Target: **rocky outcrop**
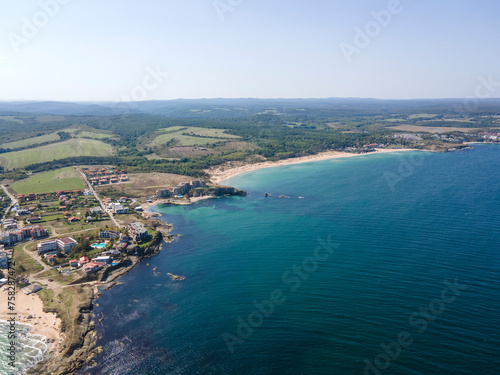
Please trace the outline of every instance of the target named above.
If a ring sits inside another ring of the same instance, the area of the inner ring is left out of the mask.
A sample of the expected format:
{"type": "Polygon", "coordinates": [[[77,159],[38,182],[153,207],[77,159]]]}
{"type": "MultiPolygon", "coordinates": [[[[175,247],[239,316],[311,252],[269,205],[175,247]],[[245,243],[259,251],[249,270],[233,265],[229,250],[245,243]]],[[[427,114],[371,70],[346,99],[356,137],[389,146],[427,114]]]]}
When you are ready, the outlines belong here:
{"type": "Polygon", "coordinates": [[[190,190],[186,193],[186,197],[190,198],[192,197],[215,196],[213,197],[230,196],[243,196],[247,195],[247,192],[243,190],[237,189],[233,187],[221,186],[217,186],[215,187],[211,187],[194,189],[190,190]]]}

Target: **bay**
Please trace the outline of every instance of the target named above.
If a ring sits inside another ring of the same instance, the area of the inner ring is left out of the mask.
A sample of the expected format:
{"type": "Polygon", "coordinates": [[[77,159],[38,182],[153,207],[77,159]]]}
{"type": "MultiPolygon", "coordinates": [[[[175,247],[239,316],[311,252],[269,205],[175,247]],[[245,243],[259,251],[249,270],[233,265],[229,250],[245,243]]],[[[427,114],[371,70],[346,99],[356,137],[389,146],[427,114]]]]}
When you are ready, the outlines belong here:
{"type": "Polygon", "coordinates": [[[156,206],[163,220],[173,224],[173,233],[181,235],[172,243],[164,245],[161,254],[145,261],[121,279],[121,284],[99,298],[94,312],[97,319],[104,316],[97,329],[103,351],[94,367],[83,369],[82,373],[107,374],[497,374],[500,365],[498,336],[500,301],[499,253],[500,215],[500,147],[495,145],[474,145],[474,149],[442,154],[411,152],[362,156],[264,169],[237,176],[225,183],[248,191],[248,196],[205,200],[189,206],[156,206]],[[182,281],[171,281],[167,272],[187,277],[182,281]]]}

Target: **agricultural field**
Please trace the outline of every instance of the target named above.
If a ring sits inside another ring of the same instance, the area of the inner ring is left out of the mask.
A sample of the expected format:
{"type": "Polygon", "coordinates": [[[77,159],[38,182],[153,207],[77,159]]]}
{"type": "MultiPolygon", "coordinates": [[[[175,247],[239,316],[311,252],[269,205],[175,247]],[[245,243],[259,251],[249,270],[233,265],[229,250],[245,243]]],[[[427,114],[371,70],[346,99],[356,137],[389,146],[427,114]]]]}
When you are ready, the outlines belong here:
{"type": "Polygon", "coordinates": [[[114,136],[111,134],[102,133],[87,131],[81,131],[75,136],[78,138],[87,138],[98,139],[104,139],[111,138],[114,136]]]}
{"type": "Polygon", "coordinates": [[[2,144],[0,144],[1,149],[2,148],[17,148],[30,146],[47,142],[56,141],[60,139],[59,135],[55,132],[53,133],[44,135],[25,139],[20,140],[2,144]]]}
{"type": "Polygon", "coordinates": [[[113,150],[112,146],[97,140],[78,138],[53,144],[25,150],[1,154],[0,157],[0,166],[10,169],[17,168],[21,168],[31,164],[46,162],[59,159],[63,159],[68,157],[89,156],[108,156],[113,154],[113,150]]]}
{"type": "Polygon", "coordinates": [[[24,194],[33,193],[37,194],[54,192],[58,190],[78,190],[76,189],[85,190],[85,185],[80,174],[73,166],[52,171],[44,172],[33,175],[26,179],[16,182],[12,185],[12,189],[19,194],[24,194]]]}
{"type": "Polygon", "coordinates": [[[226,139],[238,139],[240,137],[226,133],[225,129],[198,128],[196,127],[184,127],[176,126],[174,127],[166,128],[159,131],[163,133],[159,135],[154,139],[153,144],[158,145],[162,145],[175,138],[184,146],[203,145],[214,143],[226,139]]]}
{"type": "Polygon", "coordinates": [[[413,114],[409,115],[409,119],[413,120],[414,119],[428,119],[433,118],[439,115],[433,114],[423,113],[421,114],[413,114]]]}
{"type": "Polygon", "coordinates": [[[15,122],[20,124],[24,124],[24,121],[22,119],[18,118],[15,116],[0,116],[0,120],[2,120],[11,122],[15,122]]]}
{"type": "Polygon", "coordinates": [[[101,195],[113,198],[117,198],[121,196],[126,196],[130,198],[137,198],[155,195],[157,189],[177,186],[179,183],[191,181],[192,177],[165,173],[141,173],[139,174],[129,174],[128,176],[130,180],[129,182],[117,184],[107,185],[96,187],[96,191],[101,195]]]}
{"type": "Polygon", "coordinates": [[[470,133],[468,132],[481,131],[477,128],[471,128],[449,127],[430,127],[411,125],[398,125],[400,126],[389,127],[386,129],[393,130],[415,132],[438,133],[455,132],[470,133]]]}

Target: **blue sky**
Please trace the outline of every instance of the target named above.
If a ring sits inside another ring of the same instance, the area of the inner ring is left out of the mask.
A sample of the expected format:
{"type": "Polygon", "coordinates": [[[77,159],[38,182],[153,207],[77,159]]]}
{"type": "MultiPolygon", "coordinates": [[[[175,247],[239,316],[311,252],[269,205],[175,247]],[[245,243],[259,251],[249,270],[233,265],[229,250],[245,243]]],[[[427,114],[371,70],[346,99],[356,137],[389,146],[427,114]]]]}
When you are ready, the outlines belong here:
{"type": "MultiPolygon", "coordinates": [[[[429,0],[354,1],[336,0],[147,0],[143,1],[95,0],[0,0],[0,100],[24,100],[117,101],[126,99],[155,99],[236,97],[279,98],[362,97],[406,99],[411,98],[472,97],[481,77],[490,77],[500,83],[500,29],[497,18],[500,13],[500,2],[493,0],[474,1],[456,0],[433,1],[429,0]],[[355,43],[356,29],[371,33],[368,46],[355,43]],[[391,15],[389,21],[376,21],[373,11],[391,15]],[[347,45],[357,50],[347,58],[341,47],[347,45]]],[[[491,93],[491,97],[500,97],[500,87],[491,93]]]]}

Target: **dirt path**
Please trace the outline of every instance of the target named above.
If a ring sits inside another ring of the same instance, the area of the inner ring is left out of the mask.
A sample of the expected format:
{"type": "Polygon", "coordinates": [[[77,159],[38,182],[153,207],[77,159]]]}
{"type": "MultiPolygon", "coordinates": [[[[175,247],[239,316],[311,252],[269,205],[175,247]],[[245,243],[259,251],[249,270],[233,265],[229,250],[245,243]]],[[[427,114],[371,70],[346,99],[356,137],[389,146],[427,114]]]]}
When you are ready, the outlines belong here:
{"type": "Polygon", "coordinates": [[[98,200],[103,212],[108,212],[110,217],[113,221],[115,224],[117,228],[121,228],[121,226],[115,218],[113,214],[107,210],[105,206],[100,198],[97,194],[93,187],[88,180],[86,176],[80,169],[81,168],[77,168],[77,169],[81,175],[89,189],[93,192],[94,197],[98,200]]]}
{"type": "Polygon", "coordinates": [[[17,200],[7,189],[4,185],[0,185],[0,186],[11,200],[11,204],[5,212],[3,217],[2,218],[3,221],[9,212],[10,212],[11,208],[17,204],[17,200]]]}

